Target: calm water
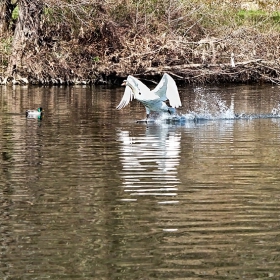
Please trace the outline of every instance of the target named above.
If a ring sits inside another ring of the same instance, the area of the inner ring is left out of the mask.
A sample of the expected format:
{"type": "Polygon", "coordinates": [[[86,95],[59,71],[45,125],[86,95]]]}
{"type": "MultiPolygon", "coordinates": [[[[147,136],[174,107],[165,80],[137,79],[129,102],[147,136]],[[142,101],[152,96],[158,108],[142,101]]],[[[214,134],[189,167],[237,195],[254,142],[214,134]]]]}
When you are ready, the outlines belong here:
{"type": "Polygon", "coordinates": [[[185,118],[185,122],[171,124],[159,117],[154,124],[136,124],[135,120],[143,118],[146,111],[136,101],[121,111],[114,110],[122,96],[124,88],[88,87],[30,87],[0,88],[0,143],[1,151],[0,188],[0,279],[151,279],[280,279],[280,119],[278,114],[280,99],[280,87],[266,86],[190,87],[179,89],[184,107],[177,113],[185,118]],[[25,118],[25,109],[44,107],[45,115],[42,121],[25,118]]]}

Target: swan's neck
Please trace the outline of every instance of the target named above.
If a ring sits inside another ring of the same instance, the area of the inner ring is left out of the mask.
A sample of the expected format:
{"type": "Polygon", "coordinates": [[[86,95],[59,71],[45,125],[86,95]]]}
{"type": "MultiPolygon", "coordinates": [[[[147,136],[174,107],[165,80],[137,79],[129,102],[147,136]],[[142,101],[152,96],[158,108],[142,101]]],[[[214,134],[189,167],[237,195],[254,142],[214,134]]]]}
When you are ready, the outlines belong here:
{"type": "Polygon", "coordinates": [[[134,95],[137,96],[139,95],[139,90],[135,87],[129,83],[126,84],[131,88],[131,89],[134,95]]]}

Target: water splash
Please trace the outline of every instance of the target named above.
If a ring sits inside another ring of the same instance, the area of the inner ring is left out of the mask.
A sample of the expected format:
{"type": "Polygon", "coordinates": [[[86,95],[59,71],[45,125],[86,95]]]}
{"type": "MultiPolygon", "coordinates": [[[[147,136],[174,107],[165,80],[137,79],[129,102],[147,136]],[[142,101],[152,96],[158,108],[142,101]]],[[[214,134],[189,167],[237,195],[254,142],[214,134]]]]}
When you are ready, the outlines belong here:
{"type": "Polygon", "coordinates": [[[280,104],[278,104],[278,106],[273,108],[271,111],[272,116],[276,117],[280,117],[280,104]]]}
{"type": "Polygon", "coordinates": [[[236,113],[234,109],[234,96],[231,100],[229,105],[225,100],[222,100],[221,96],[213,92],[209,93],[205,93],[204,88],[198,88],[194,91],[196,92],[196,96],[192,110],[186,113],[182,114],[178,113],[174,115],[170,116],[169,114],[163,114],[156,119],[156,123],[178,124],[183,125],[187,122],[197,121],[218,120],[248,120],[262,118],[280,118],[280,104],[276,107],[272,109],[270,113],[258,114],[251,114],[240,112],[236,113]]]}
{"type": "Polygon", "coordinates": [[[234,119],[236,118],[236,114],[234,112],[234,101],[232,98],[230,105],[228,106],[224,100],[222,100],[220,96],[216,94],[212,93],[207,95],[200,91],[198,91],[196,97],[194,105],[194,110],[188,114],[187,115],[191,114],[191,115],[195,116],[195,119],[215,120],[218,119],[234,119]]]}
{"type": "Polygon", "coordinates": [[[182,114],[178,113],[174,115],[170,116],[169,114],[162,114],[157,120],[158,123],[162,122],[169,123],[178,123],[183,124],[186,122],[190,121],[213,120],[223,119],[226,120],[231,120],[236,118],[236,114],[234,112],[234,100],[232,99],[230,104],[231,105],[227,106],[226,102],[221,99],[221,97],[215,94],[207,95],[202,92],[198,92],[196,98],[194,105],[194,109],[188,113],[182,114]]]}

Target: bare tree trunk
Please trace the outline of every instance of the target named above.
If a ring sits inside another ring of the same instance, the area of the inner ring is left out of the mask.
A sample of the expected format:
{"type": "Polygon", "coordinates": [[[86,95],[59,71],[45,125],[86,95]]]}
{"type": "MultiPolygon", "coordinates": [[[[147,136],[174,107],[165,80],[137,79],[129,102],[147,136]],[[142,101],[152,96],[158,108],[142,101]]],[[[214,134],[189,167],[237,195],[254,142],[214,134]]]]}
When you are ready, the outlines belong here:
{"type": "Polygon", "coordinates": [[[7,8],[7,4],[6,6],[7,1],[5,0],[1,0],[0,5],[0,34],[1,36],[6,32],[7,28],[6,14],[7,8]]]}
{"type": "Polygon", "coordinates": [[[13,39],[12,51],[12,55],[10,57],[9,63],[7,71],[7,76],[15,76],[15,74],[21,71],[24,56],[28,50],[36,50],[38,45],[39,37],[39,32],[41,16],[43,9],[43,0],[18,0],[19,13],[18,18],[13,39]]]}
{"type": "Polygon", "coordinates": [[[7,32],[9,28],[10,23],[12,18],[12,12],[15,6],[15,4],[10,1],[12,0],[0,0],[0,34],[1,36],[7,32]]]}

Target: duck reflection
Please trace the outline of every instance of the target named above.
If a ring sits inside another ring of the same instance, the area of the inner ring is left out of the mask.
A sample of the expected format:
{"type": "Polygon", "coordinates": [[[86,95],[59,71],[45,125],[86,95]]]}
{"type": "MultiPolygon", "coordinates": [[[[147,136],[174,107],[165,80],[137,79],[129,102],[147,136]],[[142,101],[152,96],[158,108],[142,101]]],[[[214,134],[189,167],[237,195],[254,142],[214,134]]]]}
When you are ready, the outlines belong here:
{"type": "Polygon", "coordinates": [[[126,192],[133,196],[155,196],[164,197],[168,196],[173,197],[177,195],[177,186],[179,183],[177,167],[178,167],[180,160],[180,149],[181,133],[176,131],[175,127],[150,126],[146,128],[144,133],[132,129],[131,131],[125,130],[119,132],[119,140],[121,143],[120,149],[121,153],[120,157],[122,164],[122,169],[121,176],[123,180],[123,186],[126,192]]]}

